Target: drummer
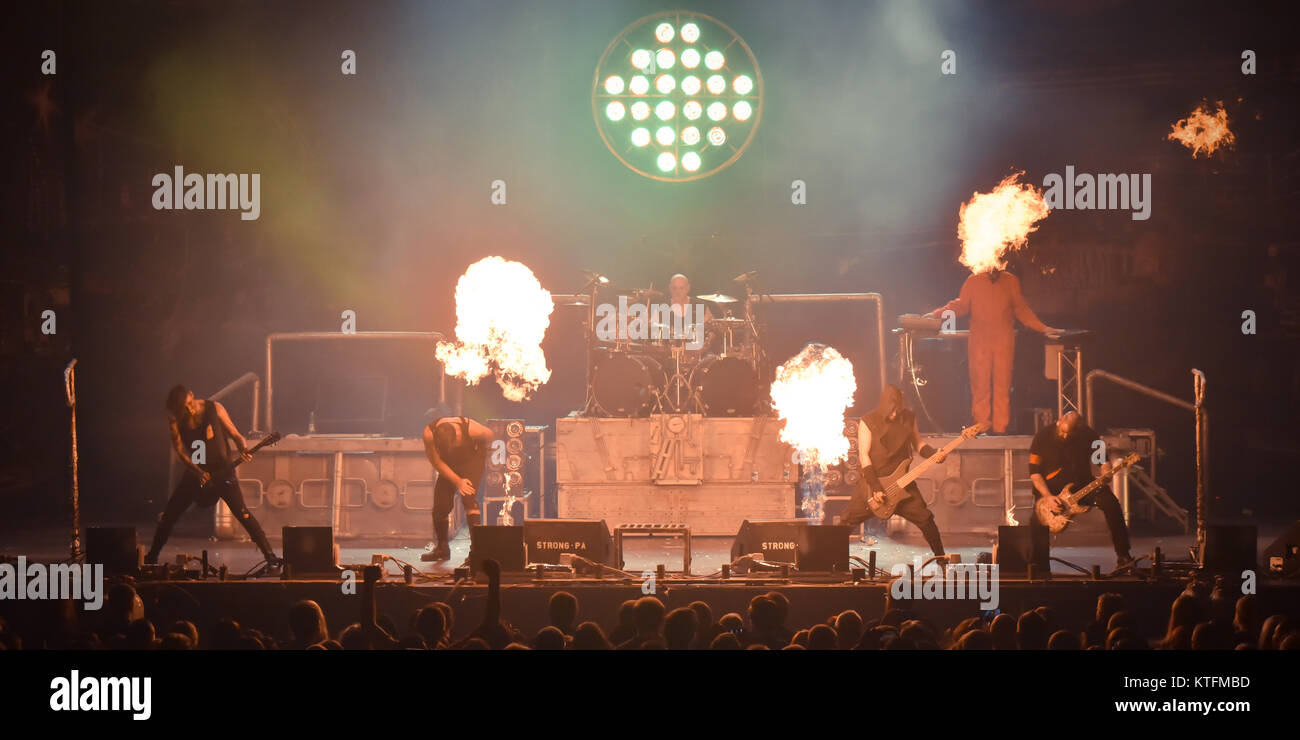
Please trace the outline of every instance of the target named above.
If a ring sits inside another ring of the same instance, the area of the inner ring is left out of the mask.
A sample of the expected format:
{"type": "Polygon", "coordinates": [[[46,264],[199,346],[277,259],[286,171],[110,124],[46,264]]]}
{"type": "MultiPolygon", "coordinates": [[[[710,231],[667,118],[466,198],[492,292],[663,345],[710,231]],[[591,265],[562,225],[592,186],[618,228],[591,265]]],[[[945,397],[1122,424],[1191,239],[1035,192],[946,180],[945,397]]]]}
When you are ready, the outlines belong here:
{"type": "MultiPolygon", "coordinates": [[[[683,274],[679,273],[672,276],[669,282],[670,309],[672,313],[675,327],[678,321],[682,321],[688,336],[694,336],[694,331],[703,331],[704,327],[694,327],[695,312],[692,308],[690,291],[691,285],[689,279],[683,274]]],[[[706,304],[703,315],[705,322],[712,321],[714,317],[706,304]]]]}

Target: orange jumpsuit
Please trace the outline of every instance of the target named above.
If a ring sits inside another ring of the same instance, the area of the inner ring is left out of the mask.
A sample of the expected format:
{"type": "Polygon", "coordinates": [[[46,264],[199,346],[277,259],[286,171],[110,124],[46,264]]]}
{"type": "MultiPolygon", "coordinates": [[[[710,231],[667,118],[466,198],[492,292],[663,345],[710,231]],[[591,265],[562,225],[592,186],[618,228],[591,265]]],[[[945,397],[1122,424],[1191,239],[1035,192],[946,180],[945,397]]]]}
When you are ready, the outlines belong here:
{"type": "Polygon", "coordinates": [[[959,317],[970,314],[970,330],[968,342],[968,359],[972,404],[972,415],[976,423],[988,424],[991,418],[993,432],[1006,433],[1010,421],[1010,393],[1015,342],[1015,319],[1019,319],[1025,326],[1041,333],[1049,329],[1024,301],[1018,277],[1002,271],[994,281],[988,271],[971,275],[962,286],[959,296],[937,311],[952,310],[959,317]],[[990,387],[992,391],[992,408],[990,408],[990,387]]]}

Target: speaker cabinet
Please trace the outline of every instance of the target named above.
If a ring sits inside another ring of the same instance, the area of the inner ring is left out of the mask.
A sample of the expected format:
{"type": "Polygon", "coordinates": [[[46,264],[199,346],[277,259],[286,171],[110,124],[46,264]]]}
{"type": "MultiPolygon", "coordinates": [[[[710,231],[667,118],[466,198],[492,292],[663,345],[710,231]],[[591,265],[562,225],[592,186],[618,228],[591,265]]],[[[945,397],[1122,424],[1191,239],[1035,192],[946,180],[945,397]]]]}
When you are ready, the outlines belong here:
{"type": "Polygon", "coordinates": [[[781,520],[744,520],[733,542],[731,557],[733,561],[747,554],[762,553],[763,561],[795,564],[803,572],[848,571],[849,553],[849,527],[840,525],[824,525],[812,526],[804,519],[785,519],[781,520]]]}
{"type": "Polygon", "coordinates": [[[1240,574],[1244,570],[1254,570],[1258,569],[1257,554],[1258,529],[1253,525],[1207,525],[1205,548],[1202,565],[1204,569],[1215,572],[1240,574]]]}
{"type": "Polygon", "coordinates": [[[141,562],[141,557],[137,541],[137,530],[133,527],[87,527],[86,532],[86,562],[93,564],[103,564],[105,575],[134,575],[138,573],[141,562]]]}
{"type": "Polygon", "coordinates": [[[1000,575],[1027,575],[1029,564],[1033,563],[1042,577],[1047,577],[1050,572],[1050,532],[1046,527],[1035,525],[1023,525],[1019,526],[998,526],[998,541],[993,560],[998,566],[1000,575]]]}
{"type": "Polygon", "coordinates": [[[1264,563],[1270,573],[1287,577],[1292,577],[1300,573],[1300,519],[1291,525],[1286,531],[1266,548],[1263,553],[1264,563]]]}
{"type": "Polygon", "coordinates": [[[289,575],[293,578],[325,577],[336,578],[340,572],[338,564],[338,551],[333,539],[333,529],[327,526],[284,526],[282,530],[283,544],[283,557],[289,567],[289,575]]]}
{"type": "Polygon", "coordinates": [[[497,560],[502,572],[522,572],[526,570],[527,559],[525,553],[524,526],[497,526],[475,525],[470,527],[471,542],[470,553],[470,565],[474,573],[482,572],[482,561],[489,559],[497,560]]]}
{"type": "Polygon", "coordinates": [[[523,526],[527,558],[527,563],[559,563],[561,554],[570,553],[598,563],[618,566],[613,561],[613,544],[611,534],[605,520],[563,519],[537,519],[525,521],[523,526]]]}

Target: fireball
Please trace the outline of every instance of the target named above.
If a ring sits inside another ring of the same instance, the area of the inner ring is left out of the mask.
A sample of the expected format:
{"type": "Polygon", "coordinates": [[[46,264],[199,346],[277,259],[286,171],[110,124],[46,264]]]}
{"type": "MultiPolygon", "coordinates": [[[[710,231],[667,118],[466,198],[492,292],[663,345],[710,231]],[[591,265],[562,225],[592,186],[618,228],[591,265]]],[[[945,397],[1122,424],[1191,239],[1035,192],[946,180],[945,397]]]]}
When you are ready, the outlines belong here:
{"type": "Polygon", "coordinates": [[[1198,106],[1187,118],[1181,119],[1172,126],[1172,130],[1167,136],[1167,140],[1179,142],[1192,151],[1194,160],[1204,151],[1208,159],[1219,147],[1231,147],[1235,141],[1235,136],[1229,128],[1227,114],[1222,102],[1217,101],[1218,111],[1210,112],[1205,105],[1198,106]]]}
{"type": "Polygon", "coordinates": [[[524,264],[492,255],[471,265],[458,281],[455,294],[457,319],[455,342],[441,342],[436,349],[436,357],[443,365],[447,374],[462,378],[472,387],[489,374],[493,374],[506,399],[521,402],[548,381],[551,374],[541,347],[554,307],[550,293],[542,287],[532,271],[524,264]]]}
{"type": "Polygon", "coordinates": [[[1005,255],[1010,251],[1026,246],[1029,233],[1037,229],[1036,223],[1049,215],[1049,208],[1041,190],[1031,185],[1019,182],[1022,171],[1007,176],[991,192],[974,194],[959,210],[958,236],[962,244],[960,262],[976,273],[1006,268],[1005,255]]]}

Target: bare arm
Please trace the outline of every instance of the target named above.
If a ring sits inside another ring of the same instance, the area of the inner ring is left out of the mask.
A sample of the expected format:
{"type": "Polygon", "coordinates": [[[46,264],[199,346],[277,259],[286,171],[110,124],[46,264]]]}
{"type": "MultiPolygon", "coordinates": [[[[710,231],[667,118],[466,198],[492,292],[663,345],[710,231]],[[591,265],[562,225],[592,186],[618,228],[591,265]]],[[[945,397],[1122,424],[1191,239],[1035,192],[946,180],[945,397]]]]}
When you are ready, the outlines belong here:
{"type": "Polygon", "coordinates": [[[874,492],[883,492],[883,487],[875,470],[869,454],[872,442],[872,433],[865,421],[860,420],[858,426],[858,441],[859,469],[864,483],[874,492]]]}
{"type": "Polygon", "coordinates": [[[247,441],[234,425],[226,410],[220,403],[213,401],[215,411],[219,421],[228,436],[235,441],[241,453],[247,453],[247,441]]]}

